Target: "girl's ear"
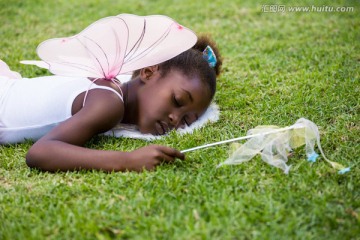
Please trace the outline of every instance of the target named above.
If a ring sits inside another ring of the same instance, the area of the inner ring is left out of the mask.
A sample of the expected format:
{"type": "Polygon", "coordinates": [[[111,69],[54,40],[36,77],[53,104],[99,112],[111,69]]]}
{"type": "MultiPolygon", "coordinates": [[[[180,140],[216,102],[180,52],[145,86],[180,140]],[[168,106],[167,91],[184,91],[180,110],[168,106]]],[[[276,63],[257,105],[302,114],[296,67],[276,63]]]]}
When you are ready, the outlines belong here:
{"type": "Polygon", "coordinates": [[[153,79],[155,75],[159,72],[159,65],[156,65],[147,67],[141,69],[140,72],[139,77],[140,75],[140,80],[145,83],[151,79],[153,79]]]}

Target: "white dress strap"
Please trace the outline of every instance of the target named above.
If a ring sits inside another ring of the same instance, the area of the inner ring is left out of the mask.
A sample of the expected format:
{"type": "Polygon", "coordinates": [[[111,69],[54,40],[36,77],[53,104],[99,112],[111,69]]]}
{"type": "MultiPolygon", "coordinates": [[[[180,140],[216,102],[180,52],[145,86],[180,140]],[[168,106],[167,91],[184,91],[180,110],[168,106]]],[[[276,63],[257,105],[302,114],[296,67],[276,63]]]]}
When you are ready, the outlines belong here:
{"type": "Polygon", "coordinates": [[[85,104],[85,103],[89,90],[94,89],[102,89],[109,90],[115,93],[120,99],[124,104],[122,91],[119,84],[113,81],[119,89],[121,93],[120,95],[117,91],[110,87],[105,86],[97,85],[95,83],[98,79],[98,78],[92,81],[91,82],[85,94],[83,102],[83,107],[85,104]]]}
{"type": "Polygon", "coordinates": [[[124,102],[123,100],[123,96],[118,92],[114,89],[109,87],[96,85],[96,87],[90,89],[101,89],[108,90],[113,92],[119,97],[122,102],[124,102]]]}

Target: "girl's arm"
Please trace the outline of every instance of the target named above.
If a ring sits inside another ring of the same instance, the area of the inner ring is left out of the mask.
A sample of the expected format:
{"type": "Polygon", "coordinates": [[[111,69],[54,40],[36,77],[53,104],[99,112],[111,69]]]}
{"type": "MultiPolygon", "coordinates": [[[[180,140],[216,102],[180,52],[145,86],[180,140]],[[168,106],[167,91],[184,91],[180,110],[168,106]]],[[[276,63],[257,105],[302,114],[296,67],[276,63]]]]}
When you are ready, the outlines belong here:
{"type": "Polygon", "coordinates": [[[78,112],[70,118],[56,127],[46,135],[36,142],[30,149],[26,157],[26,161],[29,167],[33,167],[48,171],[90,169],[95,169],[109,171],[122,171],[131,170],[140,171],[144,169],[150,170],[154,168],[162,162],[170,162],[177,158],[183,159],[184,155],[178,151],[169,147],[154,145],[141,148],[130,152],[95,150],[82,147],[89,139],[95,135],[108,130],[115,126],[123,118],[124,107],[117,95],[106,90],[98,89],[89,91],[85,106],[78,112]]]}

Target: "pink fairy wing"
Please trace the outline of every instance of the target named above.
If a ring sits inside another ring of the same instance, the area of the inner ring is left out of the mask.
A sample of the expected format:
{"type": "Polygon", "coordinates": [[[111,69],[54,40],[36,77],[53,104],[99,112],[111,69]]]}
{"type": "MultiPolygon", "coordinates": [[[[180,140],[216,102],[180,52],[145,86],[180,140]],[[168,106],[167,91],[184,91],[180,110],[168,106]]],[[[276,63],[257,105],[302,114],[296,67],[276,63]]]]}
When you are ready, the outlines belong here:
{"type": "Polygon", "coordinates": [[[21,75],[17,72],[10,70],[10,69],[6,63],[0,59],[0,76],[9,77],[7,78],[14,79],[21,79],[21,75]]]}
{"type": "Polygon", "coordinates": [[[144,16],[145,17],[128,14],[122,14],[117,16],[118,17],[124,20],[129,30],[129,37],[127,45],[127,49],[123,65],[120,73],[125,73],[129,72],[166,61],[189,49],[196,43],[197,39],[196,34],[189,29],[179,24],[169,17],[160,15],[144,16]]]}
{"type": "Polygon", "coordinates": [[[49,65],[49,69],[52,73],[57,75],[90,77],[111,79],[118,73],[123,63],[124,56],[126,51],[126,44],[128,37],[128,28],[122,19],[115,17],[107,17],[99,20],[92,24],[77,35],[71,37],[51,39],[43,42],[38,46],[37,51],[40,58],[49,65]]]}
{"type": "MultiPolygon", "coordinates": [[[[148,66],[154,65],[165,61],[192,47],[196,43],[197,37],[192,31],[180,25],[170,18],[165,16],[156,15],[143,17],[129,14],[123,14],[116,16],[101,19],[95,22],[78,34],[67,38],[58,38],[45,41],[38,46],[37,50],[38,56],[47,64],[40,64],[41,67],[47,66],[52,73],[57,75],[90,77],[111,79],[120,74],[130,72],[148,66]]],[[[28,64],[37,63],[33,61],[27,61],[28,64]]]]}
{"type": "Polygon", "coordinates": [[[34,65],[40,68],[48,69],[50,68],[49,64],[43,61],[35,60],[21,60],[20,63],[27,65],[34,65]]]}

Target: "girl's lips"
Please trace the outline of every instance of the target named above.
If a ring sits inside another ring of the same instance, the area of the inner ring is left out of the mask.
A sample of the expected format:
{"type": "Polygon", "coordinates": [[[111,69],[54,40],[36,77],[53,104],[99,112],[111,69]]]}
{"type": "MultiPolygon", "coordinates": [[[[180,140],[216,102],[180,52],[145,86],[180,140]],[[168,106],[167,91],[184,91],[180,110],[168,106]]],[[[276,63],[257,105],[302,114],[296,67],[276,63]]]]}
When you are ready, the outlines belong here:
{"type": "Polygon", "coordinates": [[[170,129],[167,123],[162,121],[157,121],[155,125],[156,130],[159,135],[163,135],[167,132],[171,130],[170,129]]]}
{"type": "Polygon", "coordinates": [[[160,121],[157,121],[155,124],[155,128],[158,134],[158,135],[162,135],[165,134],[165,130],[160,121]]]}

